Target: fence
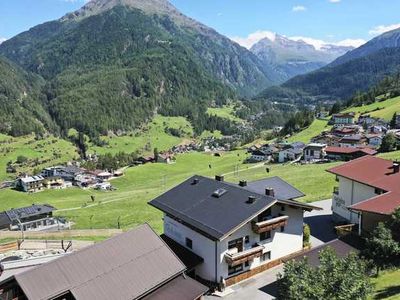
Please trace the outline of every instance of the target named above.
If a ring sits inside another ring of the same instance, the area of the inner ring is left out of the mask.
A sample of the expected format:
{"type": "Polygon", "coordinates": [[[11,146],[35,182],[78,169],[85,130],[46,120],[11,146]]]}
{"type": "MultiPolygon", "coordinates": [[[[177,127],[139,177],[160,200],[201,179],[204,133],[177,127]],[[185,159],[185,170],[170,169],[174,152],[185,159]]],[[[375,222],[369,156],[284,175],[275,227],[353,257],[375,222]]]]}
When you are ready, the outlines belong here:
{"type": "MultiPolygon", "coordinates": [[[[124,232],[120,229],[96,229],[92,230],[86,229],[88,230],[74,230],[50,231],[24,231],[23,234],[24,238],[39,239],[67,239],[83,237],[110,237],[124,232]]],[[[0,239],[13,238],[18,239],[22,239],[22,232],[18,231],[0,231],[0,239]]]]}

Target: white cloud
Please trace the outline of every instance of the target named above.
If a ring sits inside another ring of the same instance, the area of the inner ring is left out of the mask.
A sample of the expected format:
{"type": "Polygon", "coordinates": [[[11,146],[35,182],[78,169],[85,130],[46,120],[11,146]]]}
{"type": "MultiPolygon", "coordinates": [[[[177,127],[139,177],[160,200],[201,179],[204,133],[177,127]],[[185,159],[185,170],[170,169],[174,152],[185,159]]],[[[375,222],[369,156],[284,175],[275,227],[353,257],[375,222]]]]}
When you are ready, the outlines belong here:
{"type": "Polygon", "coordinates": [[[301,5],[296,5],[298,6],[294,6],[292,9],[293,12],[299,12],[306,11],[307,9],[306,7],[301,5]]]}
{"type": "Polygon", "coordinates": [[[359,47],[367,42],[366,40],[362,39],[347,39],[340,41],[334,44],[336,45],[341,46],[348,46],[359,47]]]}
{"type": "Polygon", "coordinates": [[[362,39],[347,39],[335,42],[328,42],[323,40],[306,37],[300,36],[296,36],[288,38],[297,41],[302,40],[307,43],[312,45],[318,50],[319,50],[324,46],[328,44],[332,45],[341,46],[349,46],[356,47],[356,48],[366,43],[366,41],[362,39]]]}
{"type": "Polygon", "coordinates": [[[380,25],[375,27],[369,31],[369,34],[372,35],[379,35],[389,31],[394,30],[400,28],[400,23],[396,24],[386,25],[380,25]]]}
{"type": "Polygon", "coordinates": [[[330,3],[339,3],[342,1],[340,0],[329,0],[330,3]]]}
{"type": "Polygon", "coordinates": [[[4,42],[5,40],[6,42],[6,38],[4,38],[0,37],[0,44],[4,42]]]}
{"type": "Polygon", "coordinates": [[[322,40],[312,38],[301,36],[293,36],[295,37],[290,37],[291,40],[298,41],[302,40],[308,44],[312,45],[318,50],[322,48],[323,46],[327,44],[328,43],[322,40]]]}
{"type": "Polygon", "coordinates": [[[260,30],[250,34],[246,37],[238,37],[240,36],[231,37],[231,41],[232,40],[236,42],[242,46],[248,49],[252,48],[251,47],[262,39],[267,38],[273,41],[275,40],[276,34],[276,33],[269,31],[262,31],[260,30]]]}

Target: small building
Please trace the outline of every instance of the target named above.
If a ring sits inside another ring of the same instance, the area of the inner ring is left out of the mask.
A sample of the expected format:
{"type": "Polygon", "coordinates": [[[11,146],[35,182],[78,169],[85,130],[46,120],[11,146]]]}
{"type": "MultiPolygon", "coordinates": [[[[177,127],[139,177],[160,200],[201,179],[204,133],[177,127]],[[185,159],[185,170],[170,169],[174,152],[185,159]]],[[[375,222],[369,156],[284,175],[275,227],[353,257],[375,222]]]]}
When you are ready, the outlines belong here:
{"type": "Polygon", "coordinates": [[[319,208],[293,200],[304,195],[284,181],[276,177],[254,182],[241,181],[238,185],[223,182],[223,176],[217,176],[215,180],[200,176],[194,176],[148,203],[163,212],[164,235],[200,257],[203,262],[194,268],[195,277],[215,284],[225,281],[228,286],[250,277],[281,263],[282,259],[303,250],[303,214],[304,210],[310,211],[319,208]]]}
{"type": "Polygon", "coordinates": [[[29,231],[31,230],[36,231],[47,230],[53,228],[64,228],[70,225],[57,219],[53,217],[53,211],[57,210],[52,206],[46,204],[44,205],[36,205],[34,204],[31,206],[21,208],[13,209],[0,213],[0,229],[17,230],[29,231]]]}
{"type": "Polygon", "coordinates": [[[85,300],[89,299],[106,300],[114,299],[125,300],[139,299],[170,300],[199,300],[209,289],[185,274],[186,267],[159,236],[147,225],[142,225],[137,228],[104,241],[69,254],[23,272],[15,274],[0,282],[0,298],[21,300],[26,299],[85,300]]]}
{"type": "Polygon", "coordinates": [[[250,156],[249,161],[254,162],[259,162],[266,161],[270,159],[271,155],[267,153],[267,151],[262,150],[258,149],[254,151],[253,151],[250,156]]]}
{"type": "Polygon", "coordinates": [[[298,159],[303,155],[303,151],[305,147],[305,144],[300,142],[295,142],[285,147],[281,150],[278,153],[278,161],[279,163],[283,163],[287,161],[294,161],[298,159]]]}
{"type": "Polygon", "coordinates": [[[16,189],[21,191],[26,192],[32,193],[41,191],[45,189],[44,182],[44,177],[40,175],[36,175],[38,176],[29,176],[21,177],[17,179],[15,185],[16,189]]]}
{"type": "Polygon", "coordinates": [[[324,159],[326,154],[325,151],[325,150],[327,146],[326,144],[312,143],[306,146],[303,151],[303,157],[305,161],[311,161],[320,160],[324,159]]]}
{"type": "Polygon", "coordinates": [[[384,126],[380,125],[377,125],[369,127],[369,132],[372,134],[383,134],[387,132],[387,128],[384,126]]]}
{"type": "Polygon", "coordinates": [[[111,183],[107,182],[100,182],[102,183],[97,183],[94,187],[96,190],[107,191],[112,189],[112,187],[111,183]]]}
{"type": "Polygon", "coordinates": [[[111,172],[104,171],[102,172],[101,172],[97,174],[97,178],[98,178],[103,181],[106,181],[110,179],[111,177],[112,179],[113,174],[109,173],[111,172]]]}
{"type": "Polygon", "coordinates": [[[389,220],[391,215],[396,209],[400,207],[400,165],[395,162],[372,156],[366,156],[327,170],[336,176],[339,186],[334,189],[332,206],[334,219],[339,222],[351,223],[359,225],[359,234],[371,232],[377,226],[378,222],[383,222],[389,220]]]}
{"type": "Polygon", "coordinates": [[[43,182],[45,188],[50,189],[62,189],[66,188],[65,181],[60,177],[46,177],[43,182]]]}
{"type": "Polygon", "coordinates": [[[157,162],[160,163],[172,164],[173,163],[176,161],[175,155],[172,153],[160,153],[157,158],[157,162]]]}
{"type": "Polygon", "coordinates": [[[76,176],[77,176],[84,173],[84,172],[85,171],[80,168],[73,166],[58,166],[54,167],[44,168],[41,174],[41,175],[46,178],[51,177],[59,177],[63,179],[65,181],[73,182],[76,176]]]}
{"type": "Polygon", "coordinates": [[[383,139],[383,135],[381,134],[368,134],[370,135],[366,135],[366,138],[369,146],[375,147],[377,148],[381,146],[383,139]]]}
{"type": "Polygon", "coordinates": [[[354,124],[355,120],[355,113],[351,112],[352,113],[346,113],[334,114],[331,119],[331,124],[336,125],[350,125],[354,124]]]}
{"type": "Polygon", "coordinates": [[[360,134],[356,134],[356,135],[345,136],[339,140],[339,146],[342,147],[356,147],[361,146],[365,144],[365,140],[360,134]]]}
{"type": "Polygon", "coordinates": [[[327,159],[344,161],[348,161],[361,157],[368,155],[376,155],[377,151],[373,149],[369,148],[344,147],[335,147],[329,146],[325,149],[326,157],[327,159]]]}

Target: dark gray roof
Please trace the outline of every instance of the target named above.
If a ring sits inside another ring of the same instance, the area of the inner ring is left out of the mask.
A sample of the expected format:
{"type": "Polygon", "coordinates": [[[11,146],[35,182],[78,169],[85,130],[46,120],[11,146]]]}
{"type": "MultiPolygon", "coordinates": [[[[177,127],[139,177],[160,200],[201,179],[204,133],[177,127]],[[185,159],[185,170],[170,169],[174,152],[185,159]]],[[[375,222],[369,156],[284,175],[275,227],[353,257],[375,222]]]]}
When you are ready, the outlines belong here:
{"type": "Polygon", "coordinates": [[[18,274],[13,277],[21,288],[28,299],[49,299],[67,292],[71,293],[76,300],[87,299],[105,300],[112,299],[128,300],[142,298],[183,273],[185,266],[175,255],[155,232],[147,224],[112,238],[37,267],[22,273],[18,274]]]}
{"type": "Polygon", "coordinates": [[[272,177],[264,179],[247,183],[246,189],[250,191],[255,192],[259,194],[265,194],[266,188],[270,188],[274,189],[277,200],[287,200],[299,198],[305,196],[302,192],[297,189],[279,177],[272,177]]]}
{"type": "Polygon", "coordinates": [[[45,204],[43,205],[37,205],[33,204],[33,205],[26,207],[21,208],[13,209],[0,213],[0,227],[11,224],[18,219],[32,217],[37,215],[46,214],[47,214],[55,210],[56,210],[56,208],[50,205],[45,204]]]}
{"type": "Polygon", "coordinates": [[[194,176],[187,180],[153,200],[149,202],[149,204],[172,216],[181,220],[212,238],[217,240],[221,240],[243,224],[247,222],[277,202],[274,198],[252,192],[235,185],[200,176],[194,176]],[[248,203],[249,196],[256,197],[254,203],[248,203]],[[212,195],[219,190],[223,196],[217,197],[212,195]],[[194,183],[196,179],[198,182],[194,183]]]}

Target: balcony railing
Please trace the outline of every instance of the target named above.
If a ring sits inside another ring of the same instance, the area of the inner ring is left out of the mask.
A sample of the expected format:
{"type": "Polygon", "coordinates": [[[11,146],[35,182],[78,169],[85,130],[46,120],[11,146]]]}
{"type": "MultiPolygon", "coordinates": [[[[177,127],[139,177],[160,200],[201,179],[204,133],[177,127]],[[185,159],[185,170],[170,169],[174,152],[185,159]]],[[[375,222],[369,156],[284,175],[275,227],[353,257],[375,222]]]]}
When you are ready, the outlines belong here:
{"type": "Polygon", "coordinates": [[[236,253],[232,253],[228,251],[225,255],[225,260],[228,264],[230,266],[236,266],[246,262],[251,261],[258,257],[261,257],[263,252],[264,247],[262,246],[258,246],[258,245],[250,249],[240,252],[236,253]]]}
{"type": "Polygon", "coordinates": [[[276,229],[283,226],[286,226],[288,222],[288,216],[278,216],[280,217],[275,217],[271,219],[265,221],[259,222],[253,222],[252,224],[252,228],[254,232],[258,234],[272,230],[276,229]]]}

